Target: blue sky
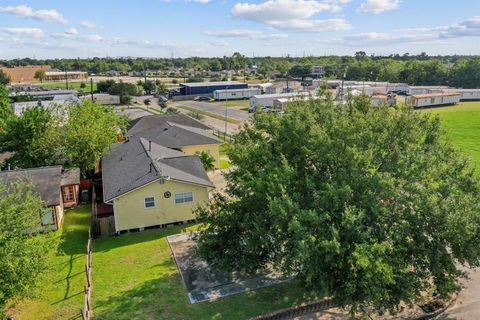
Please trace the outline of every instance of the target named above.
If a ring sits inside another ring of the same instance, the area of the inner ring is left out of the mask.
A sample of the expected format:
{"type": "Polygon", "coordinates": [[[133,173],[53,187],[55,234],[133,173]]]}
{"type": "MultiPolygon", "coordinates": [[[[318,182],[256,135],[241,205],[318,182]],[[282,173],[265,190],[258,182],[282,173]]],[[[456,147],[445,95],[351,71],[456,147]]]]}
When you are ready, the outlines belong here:
{"type": "Polygon", "coordinates": [[[480,54],[480,0],[434,0],[146,0],[126,1],[122,0],[42,1],[20,1],[1,0],[0,5],[0,59],[26,57],[48,58],[71,57],[139,56],[152,57],[223,56],[238,52],[250,56],[280,56],[288,54],[292,56],[336,54],[352,54],[361,49],[369,54],[418,53],[424,51],[430,54],[480,54]]]}

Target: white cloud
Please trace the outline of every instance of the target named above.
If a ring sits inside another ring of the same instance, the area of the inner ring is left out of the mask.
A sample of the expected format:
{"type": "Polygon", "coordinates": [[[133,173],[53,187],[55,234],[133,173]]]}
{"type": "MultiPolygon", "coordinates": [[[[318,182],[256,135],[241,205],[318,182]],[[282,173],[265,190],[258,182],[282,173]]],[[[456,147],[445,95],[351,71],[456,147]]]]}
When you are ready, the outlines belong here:
{"type": "Polygon", "coordinates": [[[334,43],[355,46],[364,45],[382,45],[394,43],[417,43],[436,42],[446,39],[468,37],[480,37],[480,15],[459,23],[443,26],[404,29],[400,29],[384,32],[373,32],[350,35],[330,42],[334,43]]]}
{"type": "Polygon", "coordinates": [[[206,4],[210,2],[210,0],[191,0],[191,2],[193,2],[201,4],[206,4]]]}
{"type": "Polygon", "coordinates": [[[37,28],[26,28],[16,27],[12,27],[10,28],[3,28],[2,30],[6,33],[11,34],[22,35],[33,38],[37,39],[44,38],[45,34],[44,33],[41,29],[37,28]]]}
{"type": "Polygon", "coordinates": [[[96,28],[96,24],[93,22],[86,20],[82,20],[81,22],[80,20],[80,25],[85,28],[90,29],[94,29],[96,28]]]}
{"type": "Polygon", "coordinates": [[[205,34],[211,36],[221,38],[246,38],[254,40],[276,40],[288,38],[288,34],[272,33],[266,33],[261,31],[246,29],[230,29],[232,30],[214,31],[206,31],[205,34]]]}
{"type": "Polygon", "coordinates": [[[217,40],[219,41],[214,41],[210,42],[211,45],[219,47],[225,47],[229,46],[229,43],[227,41],[223,40],[217,40]]]}
{"type": "Polygon", "coordinates": [[[326,20],[311,19],[315,15],[322,12],[339,13],[342,9],[341,5],[349,2],[349,0],[329,0],[325,1],[307,0],[268,0],[261,3],[237,3],[231,10],[233,16],[239,18],[264,24],[279,29],[314,32],[320,32],[330,30],[347,30],[351,28],[348,22],[343,19],[324,19],[326,20]]]}
{"type": "Polygon", "coordinates": [[[69,29],[64,33],[72,35],[77,35],[79,34],[77,30],[75,28],[71,28],[69,29]]]}
{"type": "Polygon", "coordinates": [[[263,32],[253,30],[243,29],[230,29],[232,30],[216,31],[206,31],[205,34],[210,36],[219,37],[229,38],[240,37],[245,37],[249,38],[257,36],[261,34],[263,32]]]}
{"type": "Polygon", "coordinates": [[[0,7],[0,12],[10,13],[19,16],[27,18],[31,18],[36,20],[45,21],[49,21],[58,22],[66,25],[68,21],[57,11],[53,9],[49,10],[39,10],[35,11],[30,7],[25,5],[15,6],[0,7]]]}
{"type": "Polygon", "coordinates": [[[385,11],[387,11],[399,9],[400,5],[400,1],[398,0],[367,0],[366,2],[361,5],[358,9],[358,12],[364,13],[368,13],[379,14],[385,11]]]}

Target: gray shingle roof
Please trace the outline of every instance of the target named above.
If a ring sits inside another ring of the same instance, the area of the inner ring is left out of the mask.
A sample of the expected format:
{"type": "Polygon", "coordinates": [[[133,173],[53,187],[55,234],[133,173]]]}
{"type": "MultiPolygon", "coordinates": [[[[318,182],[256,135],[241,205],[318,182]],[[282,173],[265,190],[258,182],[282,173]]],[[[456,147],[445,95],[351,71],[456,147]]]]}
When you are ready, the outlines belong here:
{"type": "Polygon", "coordinates": [[[71,185],[80,184],[80,169],[78,168],[72,168],[70,169],[65,169],[62,174],[61,181],[61,186],[71,185]]]}
{"type": "Polygon", "coordinates": [[[53,166],[51,167],[44,167],[27,169],[10,171],[4,171],[0,172],[0,181],[7,184],[24,179],[26,181],[31,181],[33,185],[33,191],[40,195],[47,205],[48,206],[52,206],[62,204],[61,193],[62,166],[53,166]]]}
{"type": "Polygon", "coordinates": [[[221,144],[221,141],[207,131],[208,127],[193,119],[184,115],[156,115],[154,116],[147,116],[142,118],[128,131],[127,136],[133,136],[142,137],[152,141],[163,146],[171,148],[178,148],[186,146],[210,144],[221,144]]]}
{"type": "Polygon", "coordinates": [[[151,115],[142,117],[134,120],[130,122],[130,127],[127,135],[133,136],[145,130],[153,128],[167,128],[171,126],[166,122],[170,122],[191,127],[194,127],[205,130],[210,130],[209,127],[194,119],[185,115],[181,114],[177,114],[175,115],[151,115]]]}
{"type": "Polygon", "coordinates": [[[154,181],[164,178],[212,187],[214,186],[209,179],[204,169],[200,159],[197,155],[187,156],[182,152],[168,148],[143,138],[133,137],[126,141],[111,146],[110,151],[102,160],[102,169],[104,196],[104,200],[108,202],[121,195],[154,181]]]}

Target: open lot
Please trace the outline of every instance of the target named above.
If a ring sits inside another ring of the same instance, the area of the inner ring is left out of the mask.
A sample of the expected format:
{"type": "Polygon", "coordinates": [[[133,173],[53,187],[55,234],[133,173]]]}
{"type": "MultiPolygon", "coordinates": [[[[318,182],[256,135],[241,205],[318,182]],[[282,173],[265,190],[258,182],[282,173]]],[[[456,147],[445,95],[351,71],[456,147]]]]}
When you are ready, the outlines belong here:
{"type": "Polygon", "coordinates": [[[436,114],[440,117],[443,127],[446,131],[451,142],[460,149],[467,155],[471,156],[473,161],[476,166],[478,171],[480,172],[480,105],[480,101],[474,102],[462,102],[455,106],[431,108],[420,111],[436,114]]]}
{"type": "Polygon", "coordinates": [[[86,282],[85,268],[86,258],[86,245],[88,237],[88,230],[90,215],[90,205],[70,210],[66,210],[65,220],[63,228],[55,232],[55,238],[59,243],[51,250],[51,254],[48,258],[49,269],[45,270],[44,274],[36,291],[32,293],[32,297],[19,301],[12,301],[7,307],[7,314],[17,320],[77,319],[81,319],[80,311],[83,305],[84,297],[84,286],[86,282]]]}
{"type": "MultiPolygon", "coordinates": [[[[90,81],[85,80],[84,82],[85,84],[85,88],[81,88],[81,83],[83,82],[70,82],[69,80],[68,86],[69,84],[69,89],[75,89],[79,91],[87,92],[87,93],[91,92],[91,90],[90,81]]],[[[64,81],[62,82],[50,82],[38,83],[39,86],[45,87],[58,88],[65,89],[66,85],[64,81]]],[[[95,82],[93,84],[93,91],[97,91],[97,86],[95,82]]]]}
{"type": "Polygon", "coordinates": [[[253,316],[298,304],[315,298],[314,294],[306,292],[297,282],[288,282],[223,298],[215,301],[190,304],[186,290],[184,286],[169,248],[166,237],[170,235],[191,231],[197,229],[195,225],[189,227],[181,226],[164,229],[151,230],[102,239],[94,240],[93,271],[94,288],[93,293],[94,313],[95,319],[216,319],[243,320],[253,316]]]}

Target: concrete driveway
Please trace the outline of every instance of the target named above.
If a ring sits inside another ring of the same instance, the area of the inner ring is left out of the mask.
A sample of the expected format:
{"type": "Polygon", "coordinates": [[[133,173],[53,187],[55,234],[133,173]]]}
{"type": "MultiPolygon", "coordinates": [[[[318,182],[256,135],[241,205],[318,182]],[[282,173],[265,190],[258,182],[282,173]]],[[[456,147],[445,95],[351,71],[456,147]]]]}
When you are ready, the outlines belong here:
{"type": "MultiPolygon", "coordinates": [[[[182,106],[182,105],[218,114],[218,115],[225,116],[225,107],[220,106],[216,104],[212,103],[197,101],[181,101],[172,103],[172,106],[182,106]]],[[[227,117],[236,119],[244,121],[249,119],[250,116],[248,112],[233,108],[227,108],[227,117]]]]}
{"type": "Polygon", "coordinates": [[[460,282],[463,288],[456,300],[444,313],[435,319],[448,320],[454,319],[461,320],[475,320],[480,319],[480,268],[468,271],[469,279],[464,279],[460,282]]]}

